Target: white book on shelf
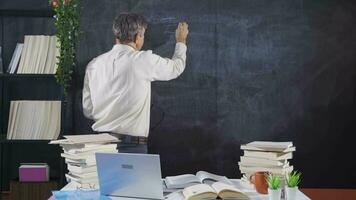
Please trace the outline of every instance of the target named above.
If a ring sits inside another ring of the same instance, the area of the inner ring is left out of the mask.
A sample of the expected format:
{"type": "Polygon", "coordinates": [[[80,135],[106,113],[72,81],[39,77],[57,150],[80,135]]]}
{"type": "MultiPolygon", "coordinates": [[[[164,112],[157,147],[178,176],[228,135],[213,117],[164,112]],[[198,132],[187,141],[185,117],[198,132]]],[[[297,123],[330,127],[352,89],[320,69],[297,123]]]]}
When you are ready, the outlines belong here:
{"type": "Polygon", "coordinates": [[[41,57],[43,53],[43,48],[45,40],[45,36],[41,35],[37,35],[39,36],[36,36],[37,40],[36,47],[37,47],[36,51],[36,55],[33,56],[35,57],[32,68],[32,73],[39,73],[40,63],[42,59],[42,57],[41,57]]]}
{"type": "Polygon", "coordinates": [[[34,54],[35,59],[33,63],[33,64],[32,68],[31,73],[36,74],[40,74],[39,67],[40,69],[40,63],[42,58],[41,57],[43,52],[43,48],[45,39],[45,36],[43,35],[38,35],[36,36],[37,38],[36,48],[37,50],[35,56],[34,54]]]}
{"type": "Polygon", "coordinates": [[[54,139],[53,136],[58,137],[60,131],[61,130],[57,128],[60,127],[60,119],[61,115],[60,111],[61,103],[60,101],[12,101],[10,104],[9,125],[8,132],[8,139],[54,139]]]}
{"type": "Polygon", "coordinates": [[[45,66],[44,71],[43,73],[48,74],[53,74],[55,73],[56,57],[56,45],[57,41],[56,40],[56,36],[50,36],[49,41],[48,50],[48,54],[47,54],[45,66]]]}
{"type": "Polygon", "coordinates": [[[48,51],[46,59],[45,66],[43,70],[43,73],[46,74],[52,74],[50,73],[51,69],[51,65],[54,54],[52,47],[53,49],[53,41],[52,36],[50,36],[49,41],[48,47],[48,51]]]}
{"type": "MultiPolygon", "coordinates": [[[[28,113],[32,112],[31,107],[27,106],[24,106],[23,101],[20,101],[16,102],[18,105],[18,111],[16,117],[16,121],[14,129],[14,135],[13,139],[24,139],[26,138],[22,137],[33,130],[31,130],[33,127],[29,125],[32,124],[32,117],[29,118],[29,114],[28,113]]],[[[27,138],[30,139],[32,138],[27,138]]]]}
{"type": "Polygon", "coordinates": [[[33,35],[31,36],[32,40],[30,40],[30,44],[31,50],[28,55],[29,55],[30,58],[24,68],[24,73],[27,74],[34,74],[35,72],[35,68],[36,62],[38,58],[39,47],[41,38],[37,35],[33,35]]]}
{"type": "Polygon", "coordinates": [[[38,63],[36,67],[37,67],[36,73],[44,74],[46,72],[44,72],[47,56],[49,48],[50,36],[46,36],[48,35],[42,37],[42,41],[40,47],[40,51],[39,56],[38,63]]]}
{"type": "Polygon", "coordinates": [[[29,70],[34,59],[33,56],[33,51],[35,50],[35,46],[34,45],[36,41],[36,38],[34,36],[30,35],[29,34],[28,43],[28,47],[27,52],[26,54],[24,64],[21,73],[25,74],[30,73],[29,70]]]}
{"type": "Polygon", "coordinates": [[[52,68],[51,72],[54,74],[56,73],[58,66],[58,58],[60,55],[60,44],[58,39],[57,36],[53,36],[53,43],[54,43],[52,48],[54,49],[54,54],[52,64],[52,68]]]}
{"type": "Polygon", "coordinates": [[[44,104],[39,103],[36,101],[37,102],[32,102],[22,103],[22,105],[27,107],[31,110],[28,112],[26,112],[27,118],[26,116],[27,120],[26,122],[27,122],[26,128],[30,130],[29,133],[25,132],[24,131],[21,139],[25,139],[26,138],[31,139],[38,138],[38,136],[40,133],[41,124],[42,120],[38,120],[37,116],[38,117],[39,116],[38,111],[40,111],[42,108],[43,110],[42,105],[44,104]],[[29,117],[32,113],[33,117],[29,117]],[[34,118],[35,116],[36,118],[36,119],[34,118]],[[30,120],[28,120],[28,119],[32,119],[30,120]],[[35,123],[36,125],[34,125],[35,123]],[[37,121],[37,124],[36,123],[37,121]]]}
{"type": "Polygon", "coordinates": [[[39,130],[35,132],[39,134],[35,137],[37,138],[41,138],[45,137],[44,133],[46,129],[50,134],[49,127],[51,126],[48,122],[48,117],[45,115],[47,114],[46,111],[51,112],[49,105],[50,105],[49,102],[44,102],[38,106],[39,108],[37,109],[39,113],[37,114],[40,116],[46,116],[43,119],[38,122],[39,124],[39,130]]]}
{"type": "Polygon", "coordinates": [[[24,44],[20,60],[18,68],[17,73],[23,73],[23,70],[25,63],[26,58],[28,53],[29,45],[30,36],[29,35],[25,35],[24,38],[24,44]]]}
{"type": "MultiPolygon", "coordinates": [[[[51,114],[59,117],[53,120],[53,121],[56,125],[57,126],[53,126],[53,130],[50,132],[54,134],[50,137],[53,139],[58,139],[60,133],[61,127],[61,114],[59,115],[54,115],[57,113],[61,113],[61,106],[56,106],[52,109],[51,109],[53,113],[51,114]]],[[[60,103],[61,105],[61,102],[60,103]]]]}
{"type": "Polygon", "coordinates": [[[22,43],[17,43],[12,57],[9,65],[8,68],[7,72],[11,74],[13,74],[16,70],[17,66],[18,66],[21,55],[21,53],[23,49],[24,44],[22,43]]]}
{"type": "Polygon", "coordinates": [[[9,119],[8,126],[8,130],[7,139],[12,139],[14,136],[15,129],[15,125],[17,122],[17,116],[18,108],[19,104],[17,102],[13,101],[11,101],[10,104],[9,119]]]}

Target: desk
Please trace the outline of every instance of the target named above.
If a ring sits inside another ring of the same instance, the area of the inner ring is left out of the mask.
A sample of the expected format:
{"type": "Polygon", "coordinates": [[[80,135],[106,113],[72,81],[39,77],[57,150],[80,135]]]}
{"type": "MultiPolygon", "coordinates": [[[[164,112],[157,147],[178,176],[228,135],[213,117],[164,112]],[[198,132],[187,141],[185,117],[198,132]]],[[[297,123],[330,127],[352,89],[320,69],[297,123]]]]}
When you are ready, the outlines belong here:
{"type": "MultiPolygon", "coordinates": [[[[235,179],[230,180],[232,181],[235,186],[244,192],[249,196],[251,200],[268,200],[268,195],[266,195],[258,194],[252,186],[250,185],[241,181],[242,180],[235,179]]],[[[63,188],[62,189],[61,191],[75,191],[76,189],[76,187],[70,183],[63,188]]],[[[297,196],[297,200],[312,200],[309,198],[305,195],[302,192],[298,191],[297,196]]],[[[181,196],[177,195],[171,195],[170,197],[165,200],[182,200],[181,196]]],[[[136,200],[133,198],[128,198],[114,197],[116,198],[111,198],[109,199],[116,200],[136,200]]],[[[54,196],[49,199],[51,200],[55,200],[54,196]]],[[[97,191],[97,194],[93,196],[95,196],[100,193],[97,191]]]]}
{"type": "Polygon", "coordinates": [[[300,190],[313,200],[356,200],[356,190],[354,189],[308,189],[310,188],[306,189],[304,188],[300,190]]]}

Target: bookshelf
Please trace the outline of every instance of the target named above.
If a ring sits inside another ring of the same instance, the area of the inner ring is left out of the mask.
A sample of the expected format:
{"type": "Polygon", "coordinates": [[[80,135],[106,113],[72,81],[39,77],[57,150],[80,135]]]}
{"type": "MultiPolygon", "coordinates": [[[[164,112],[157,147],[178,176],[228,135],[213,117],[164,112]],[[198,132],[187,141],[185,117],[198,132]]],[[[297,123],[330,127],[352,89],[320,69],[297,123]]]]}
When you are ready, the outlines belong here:
{"type": "Polygon", "coordinates": [[[10,105],[10,101],[15,100],[59,100],[62,102],[61,135],[67,126],[64,125],[65,121],[64,117],[67,109],[68,99],[64,97],[62,87],[58,85],[53,74],[7,74],[6,72],[17,42],[23,42],[25,35],[55,35],[53,12],[48,6],[48,9],[0,9],[0,44],[3,50],[1,55],[3,59],[3,74],[0,74],[0,164],[0,192],[9,190],[10,182],[18,177],[18,167],[21,162],[45,162],[49,164],[50,168],[50,175],[51,179],[58,180],[61,187],[64,183],[64,162],[60,155],[61,149],[56,145],[48,145],[49,140],[7,140],[6,137],[10,105]]]}

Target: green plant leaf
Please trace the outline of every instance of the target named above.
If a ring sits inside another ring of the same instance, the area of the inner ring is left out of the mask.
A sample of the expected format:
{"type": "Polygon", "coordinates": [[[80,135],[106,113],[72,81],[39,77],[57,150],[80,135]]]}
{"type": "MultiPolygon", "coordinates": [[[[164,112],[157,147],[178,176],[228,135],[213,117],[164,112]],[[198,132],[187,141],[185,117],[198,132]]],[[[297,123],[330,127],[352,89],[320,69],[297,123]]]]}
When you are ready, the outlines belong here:
{"type": "Polygon", "coordinates": [[[280,177],[276,175],[270,174],[269,174],[266,179],[268,186],[270,189],[275,190],[279,188],[280,188],[280,177]]]}
{"type": "MultiPolygon", "coordinates": [[[[52,9],[56,12],[54,18],[56,19],[54,23],[56,30],[56,35],[59,43],[57,46],[59,49],[59,56],[57,56],[57,63],[58,67],[55,75],[57,82],[64,88],[64,92],[67,96],[71,81],[76,58],[75,50],[76,43],[79,36],[79,24],[80,12],[78,4],[79,4],[79,0],[57,0],[57,6],[52,9]]],[[[49,0],[50,5],[53,0],[49,0]]]]}
{"type": "Polygon", "coordinates": [[[288,187],[294,187],[298,186],[299,182],[300,184],[301,178],[301,172],[295,171],[291,171],[293,172],[288,173],[286,177],[288,187]]]}

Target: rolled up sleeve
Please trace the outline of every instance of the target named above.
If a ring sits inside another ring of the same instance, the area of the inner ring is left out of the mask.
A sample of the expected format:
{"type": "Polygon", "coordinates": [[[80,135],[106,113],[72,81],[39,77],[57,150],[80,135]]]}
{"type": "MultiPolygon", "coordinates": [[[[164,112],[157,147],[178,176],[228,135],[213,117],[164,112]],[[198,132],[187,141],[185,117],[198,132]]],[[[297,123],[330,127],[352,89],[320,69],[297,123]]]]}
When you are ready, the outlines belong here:
{"type": "Polygon", "coordinates": [[[93,111],[93,105],[92,103],[90,90],[89,83],[89,76],[87,71],[84,78],[84,84],[82,92],[82,98],[83,112],[84,116],[88,118],[93,119],[92,113],[93,111]]]}
{"type": "Polygon", "coordinates": [[[150,69],[148,74],[151,81],[166,81],[174,79],[181,75],[185,68],[186,64],[186,56],[187,46],[183,43],[177,43],[175,47],[175,50],[174,54],[171,59],[167,58],[164,58],[152,53],[150,53],[148,60],[149,60],[149,64],[148,68],[150,69]]]}

